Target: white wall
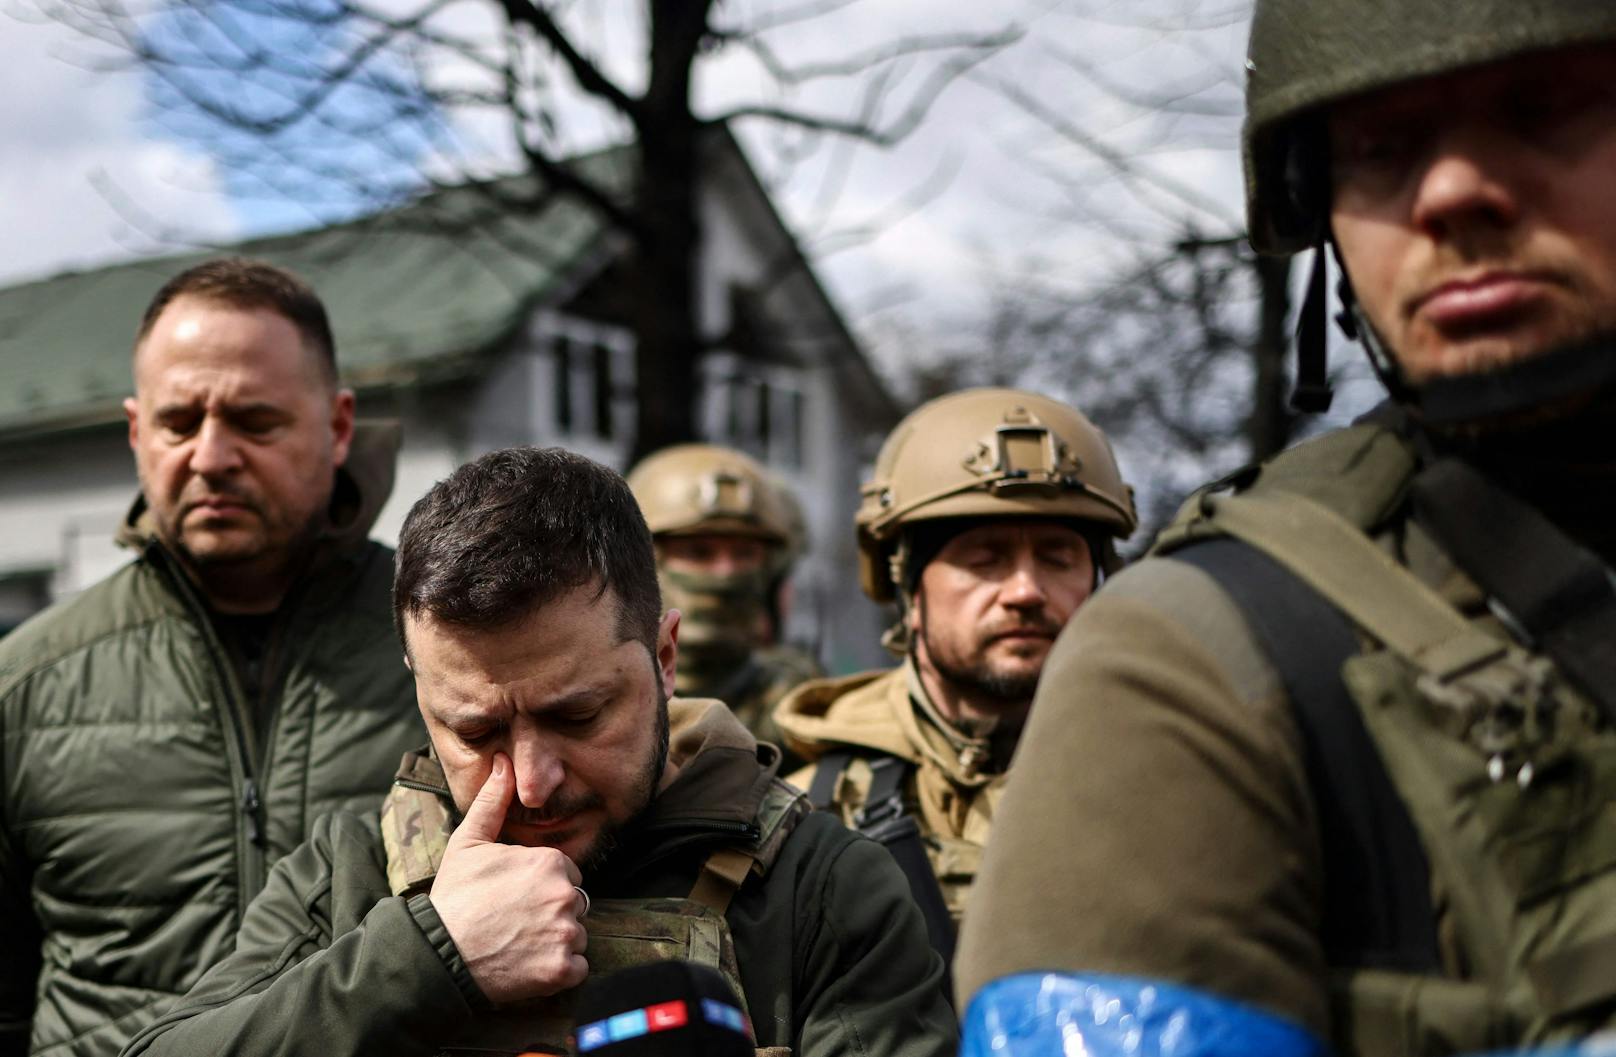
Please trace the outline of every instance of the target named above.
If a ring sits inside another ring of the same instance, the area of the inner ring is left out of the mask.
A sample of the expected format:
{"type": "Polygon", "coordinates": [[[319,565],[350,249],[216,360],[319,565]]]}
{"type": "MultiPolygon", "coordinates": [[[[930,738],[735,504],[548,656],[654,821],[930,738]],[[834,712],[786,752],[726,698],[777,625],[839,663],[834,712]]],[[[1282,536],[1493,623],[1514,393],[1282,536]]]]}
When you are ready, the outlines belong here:
{"type": "Polygon", "coordinates": [[[42,572],[48,576],[50,597],[58,598],[84,588],[127,561],[130,555],[113,544],[114,533],[139,490],[132,457],[122,426],[108,426],[0,448],[0,577],[42,572]]]}

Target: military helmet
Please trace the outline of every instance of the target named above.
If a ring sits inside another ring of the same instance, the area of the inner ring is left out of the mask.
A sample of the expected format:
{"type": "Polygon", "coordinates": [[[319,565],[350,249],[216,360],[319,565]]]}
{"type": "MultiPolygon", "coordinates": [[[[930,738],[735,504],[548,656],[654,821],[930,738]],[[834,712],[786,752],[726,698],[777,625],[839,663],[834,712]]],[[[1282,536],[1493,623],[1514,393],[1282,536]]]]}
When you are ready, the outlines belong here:
{"type": "Polygon", "coordinates": [[[999,387],[960,391],[925,403],[900,422],[880,449],[872,480],[864,485],[856,519],[862,589],[878,602],[894,599],[897,576],[893,566],[902,530],[919,522],[966,517],[1032,517],[1078,519],[1101,527],[1108,538],[1126,538],[1137,525],[1132,490],[1122,479],[1108,440],[1084,415],[1064,403],[1033,393],[999,387]]]}
{"type": "Polygon", "coordinates": [[[1258,251],[1288,254],[1323,242],[1328,210],[1327,157],[1320,124],[1306,120],[1321,106],[1410,80],[1444,74],[1538,50],[1616,39],[1616,3],[1611,0],[1394,0],[1257,0],[1247,57],[1247,113],[1243,136],[1249,234],[1258,251]]]}
{"type": "Polygon", "coordinates": [[[653,536],[670,535],[716,534],[748,536],[783,545],[791,541],[791,520],[767,471],[749,455],[727,448],[704,444],[686,444],[663,449],[643,459],[626,477],[653,536]]]}

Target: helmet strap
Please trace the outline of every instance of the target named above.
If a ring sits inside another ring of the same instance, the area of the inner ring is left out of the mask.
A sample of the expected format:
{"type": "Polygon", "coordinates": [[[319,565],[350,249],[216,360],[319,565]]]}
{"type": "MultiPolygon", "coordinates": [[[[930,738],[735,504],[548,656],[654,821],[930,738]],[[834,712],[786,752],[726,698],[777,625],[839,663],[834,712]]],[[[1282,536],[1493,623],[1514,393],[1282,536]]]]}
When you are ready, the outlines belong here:
{"type": "Polygon", "coordinates": [[[1292,410],[1304,413],[1322,413],[1328,410],[1333,400],[1333,392],[1328,378],[1327,335],[1328,292],[1327,285],[1327,251],[1322,243],[1315,251],[1305,298],[1299,316],[1297,338],[1297,380],[1289,401],[1292,410]]]}
{"type": "Polygon", "coordinates": [[[909,571],[913,556],[911,533],[901,532],[888,560],[888,572],[893,585],[897,619],[882,635],[880,644],[891,653],[900,658],[908,657],[912,644],[910,640],[907,616],[913,601],[909,571]]]}
{"type": "Polygon", "coordinates": [[[1339,329],[1348,340],[1357,341],[1365,350],[1373,370],[1395,403],[1407,406],[1417,403],[1417,397],[1405,379],[1397,362],[1384,341],[1365,315],[1357,299],[1338,246],[1331,237],[1326,242],[1336,261],[1340,276],[1337,286],[1337,294],[1341,307],[1335,317],[1339,329]]]}

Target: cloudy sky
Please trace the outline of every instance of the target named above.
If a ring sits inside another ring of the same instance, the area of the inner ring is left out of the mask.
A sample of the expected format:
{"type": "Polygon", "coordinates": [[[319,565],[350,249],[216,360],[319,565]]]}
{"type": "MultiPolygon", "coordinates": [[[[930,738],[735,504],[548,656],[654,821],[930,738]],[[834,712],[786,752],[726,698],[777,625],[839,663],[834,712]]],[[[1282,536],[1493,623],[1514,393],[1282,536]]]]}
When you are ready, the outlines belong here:
{"type": "MultiPolygon", "coordinates": [[[[792,222],[812,248],[844,247],[824,257],[821,270],[854,323],[876,338],[906,328],[950,328],[975,309],[988,282],[1026,269],[1079,286],[1127,258],[1130,243],[1169,231],[1165,216],[1193,215],[1209,231],[1238,216],[1238,176],[1232,148],[1233,121],[1187,118],[1165,121],[1118,100],[1116,90],[1184,94],[1220,80],[1237,84],[1241,0],[1022,0],[986,5],[950,0],[865,0],[768,38],[788,61],[834,61],[905,34],[1020,28],[1023,38],[941,95],[924,125],[897,150],[843,150],[828,141],[793,165],[781,159],[787,139],[758,121],[742,125],[742,136],[792,222]],[[1149,177],[1142,187],[1117,185],[1110,165],[1070,130],[1123,154],[1149,177]],[[1010,91],[1034,101],[1035,115],[1006,101],[1010,91]],[[1209,205],[1197,211],[1184,202],[1192,196],[1209,205]]],[[[223,240],[307,223],[311,215],[296,204],[249,194],[169,121],[152,119],[151,84],[140,72],[105,70],[107,53],[40,15],[33,0],[0,0],[0,67],[15,87],[0,114],[0,282],[14,282],[139,254],[184,248],[185,239],[223,240]]],[[[640,41],[632,2],[593,0],[572,6],[575,35],[632,83],[640,41]]],[[[753,58],[735,49],[704,65],[697,93],[708,113],[740,100],[782,101],[753,58]]],[[[848,83],[829,80],[788,101],[819,112],[846,112],[855,98],[848,83]]],[[[744,22],[801,3],[731,0],[721,8],[744,22]]],[[[578,112],[570,140],[581,147],[610,133],[578,112]]],[[[498,155],[500,133],[465,122],[464,139],[498,155]]],[[[922,84],[927,67],[918,63],[900,85],[922,84]]],[[[460,4],[471,20],[480,5],[460,4]]]]}

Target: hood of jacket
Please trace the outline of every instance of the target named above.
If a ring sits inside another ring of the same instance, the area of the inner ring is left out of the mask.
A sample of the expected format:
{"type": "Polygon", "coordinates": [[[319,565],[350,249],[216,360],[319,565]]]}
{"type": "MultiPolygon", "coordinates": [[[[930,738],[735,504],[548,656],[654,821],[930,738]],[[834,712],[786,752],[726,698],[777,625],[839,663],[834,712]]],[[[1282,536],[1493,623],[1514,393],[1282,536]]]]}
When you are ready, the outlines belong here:
{"type": "Polygon", "coordinates": [[[782,701],[774,716],[790,748],[811,763],[838,747],[870,750],[935,768],[963,787],[984,784],[994,775],[983,767],[992,756],[988,739],[968,735],[946,721],[925,699],[925,692],[911,662],[893,669],[838,678],[815,680],[798,687],[782,701]]]}
{"type": "MultiPolygon", "coordinates": [[[[336,470],[327,521],[316,540],[317,556],[350,552],[365,542],[394,485],[397,457],[402,441],[400,424],[394,420],[357,420],[347,460],[336,470]]],[[[160,541],[155,518],[143,493],[137,496],[115,534],[117,544],[138,552],[160,541]]]]}

